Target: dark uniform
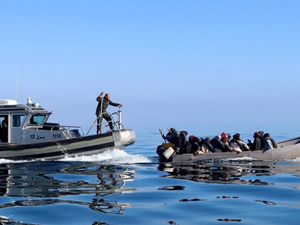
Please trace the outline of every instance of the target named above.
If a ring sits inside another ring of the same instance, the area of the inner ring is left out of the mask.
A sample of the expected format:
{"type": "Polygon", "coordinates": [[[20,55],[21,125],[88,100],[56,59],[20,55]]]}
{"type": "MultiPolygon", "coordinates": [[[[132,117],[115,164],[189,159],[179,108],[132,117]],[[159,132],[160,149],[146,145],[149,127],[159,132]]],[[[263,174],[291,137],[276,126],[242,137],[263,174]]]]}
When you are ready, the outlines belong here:
{"type": "Polygon", "coordinates": [[[107,122],[108,122],[111,130],[113,130],[112,118],[106,110],[109,105],[115,106],[116,107],[120,105],[119,103],[115,103],[110,100],[107,100],[106,98],[98,96],[96,100],[98,101],[98,105],[96,111],[96,115],[98,119],[97,122],[98,124],[97,129],[97,133],[99,133],[101,129],[101,125],[103,117],[107,122]],[[101,104],[102,106],[102,112],[101,109],[101,104]],[[102,113],[102,114],[100,117],[99,115],[102,113]]]}

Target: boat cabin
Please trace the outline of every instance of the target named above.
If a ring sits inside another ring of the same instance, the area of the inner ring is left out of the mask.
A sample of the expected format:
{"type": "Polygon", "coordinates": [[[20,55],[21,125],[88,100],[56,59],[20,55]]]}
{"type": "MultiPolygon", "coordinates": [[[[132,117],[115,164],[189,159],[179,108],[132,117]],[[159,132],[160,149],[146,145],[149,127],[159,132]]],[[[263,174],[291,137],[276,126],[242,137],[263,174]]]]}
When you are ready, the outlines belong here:
{"type": "Polygon", "coordinates": [[[47,122],[52,112],[47,110],[43,108],[37,103],[32,103],[29,97],[26,104],[18,104],[16,100],[4,99],[0,100],[0,145],[15,144],[24,144],[49,141],[79,137],[82,135],[78,132],[80,127],[71,127],[78,129],[71,129],[70,130],[71,126],[67,127],[61,126],[57,123],[49,123],[47,122]]]}

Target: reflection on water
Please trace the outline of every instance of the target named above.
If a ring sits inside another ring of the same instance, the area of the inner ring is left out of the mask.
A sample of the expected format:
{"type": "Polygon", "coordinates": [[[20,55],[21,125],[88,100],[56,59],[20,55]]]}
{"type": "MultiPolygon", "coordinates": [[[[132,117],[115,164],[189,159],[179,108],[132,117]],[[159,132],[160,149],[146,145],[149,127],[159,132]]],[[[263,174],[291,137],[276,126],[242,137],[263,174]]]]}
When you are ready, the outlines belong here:
{"type": "Polygon", "coordinates": [[[132,207],[127,203],[112,202],[106,201],[103,197],[110,194],[120,194],[126,192],[135,192],[135,188],[125,188],[126,182],[134,180],[135,171],[119,165],[98,165],[94,162],[74,162],[70,163],[62,162],[34,162],[32,163],[8,164],[0,164],[0,195],[3,196],[22,198],[20,200],[12,201],[4,204],[0,204],[0,209],[7,208],[25,206],[40,206],[61,203],[73,204],[86,206],[93,210],[103,213],[112,213],[121,214],[126,207],[132,207]],[[95,196],[91,202],[86,202],[82,201],[59,198],[58,197],[70,195],[82,195],[87,194],[95,196]]]}
{"type": "MultiPolygon", "coordinates": [[[[268,176],[273,175],[279,173],[284,173],[299,174],[300,168],[299,164],[288,163],[290,164],[287,168],[286,164],[282,165],[282,164],[270,161],[262,161],[254,160],[256,161],[246,160],[207,160],[194,163],[184,162],[186,163],[163,163],[159,165],[158,169],[168,173],[164,177],[190,180],[198,182],[211,183],[251,184],[256,185],[274,185],[269,182],[265,182],[260,179],[261,176],[268,176]],[[255,179],[246,179],[250,176],[255,176],[255,179]]],[[[166,191],[169,188],[165,187],[166,191]]]]}
{"type": "MultiPolygon", "coordinates": [[[[162,177],[200,182],[207,184],[207,188],[212,186],[208,184],[229,184],[233,186],[239,185],[241,187],[232,189],[226,185],[222,185],[222,193],[224,190],[224,195],[218,196],[212,201],[210,193],[206,199],[206,195],[199,195],[203,198],[198,198],[198,195],[194,196],[189,195],[190,198],[183,198],[179,199],[179,203],[186,204],[184,208],[193,205],[193,207],[199,207],[200,211],[204,210],[204,205],[208,206],[206,211],[202,215],[206,213],[211,215],[210,209],[214,209],[216,205],[221,208],[220,213],[216,212],[215,216],[220,216],[215,219],[219,222],[241,223],[253,220],[247,217],[247,210],[251,209],[246,207],[245,214],[240,213],[245,205],[245,201],[249,201],[249,205],[256,204],[258,209],[264,210],[272,212],[279,208],[278,214],[281,213],[282,208],[296,208],[296,211],[300,207],[293,189],[285,193],[293,193],[291,199],[282,201],[282,197],[277,197],[273,190],[279,191],[282,186],[286,186],[285,182],[278,184],[275,174],[285,174],[277,177],[299,177],[300,169],[300,164],[293,162],[260,161],[256,160],[208,160],[195,163],[181,162],[183,163],[169,163],[159,164],[158,169],[165,172],[162,177]],[[254,192],[248,195],[249,188],[240,184],[252,185],[256,185],[254,192]],[[256,196],[257,190],[269,191],[269,194],[261,195],[256,196]],[[226,218],[226,212],[232,207],[237,207],[233,209],[239,213],[231,212],[226,218]],[[266,205],[272,209],[266,208],[266,205]],[[287,176],[288,173],[292,176],[287,176]]],[[[182,186],[179,190],[177,186],[165,186],[159,189],[164,191],[181,190],[183,192],[188,186],[182,186]]],[[[297,181],[290,185],[286,185],[295,189],[299,188],[297,181]]],[[[274,219],[270,224],[277,224],[274,219]]],[[[272,220],[269,216],[267,220],[272,220]]],[[[193,186],[198,187],[198,185],[190,185],[193,186]]],[[[288,222],[288,224],[296,224],[288,222]]],[[[215,194],[215,191],[210,192],[215,194]]],[[[204,191],[203,193],[208,193],[204,191]]]]}

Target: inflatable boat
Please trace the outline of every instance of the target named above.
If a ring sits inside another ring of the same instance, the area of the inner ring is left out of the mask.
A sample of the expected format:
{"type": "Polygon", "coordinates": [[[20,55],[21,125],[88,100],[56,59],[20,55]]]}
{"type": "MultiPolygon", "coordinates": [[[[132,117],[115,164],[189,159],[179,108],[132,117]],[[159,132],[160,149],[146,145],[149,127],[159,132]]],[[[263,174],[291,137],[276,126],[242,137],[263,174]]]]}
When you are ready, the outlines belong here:
{"type": "Polygon", "coordinates": [[[247,157],[259,160],[275,160],[294,159],[300,157],[300,137],[295,138],[282,141],[277,143],[277,148],[270,149],[266,151],[262,150],[248,151],[244,151],[240,153],[232,152],[211,153],[197,154],[199,155],[189,154],[176,154],[174,150],[171,148],[166,149],[164,153],[159,156],[161,162],[185,162],[189,161],[190,162],[203,160],[214,159],[220,159],[239,158],[243,158],[247,157]]]}

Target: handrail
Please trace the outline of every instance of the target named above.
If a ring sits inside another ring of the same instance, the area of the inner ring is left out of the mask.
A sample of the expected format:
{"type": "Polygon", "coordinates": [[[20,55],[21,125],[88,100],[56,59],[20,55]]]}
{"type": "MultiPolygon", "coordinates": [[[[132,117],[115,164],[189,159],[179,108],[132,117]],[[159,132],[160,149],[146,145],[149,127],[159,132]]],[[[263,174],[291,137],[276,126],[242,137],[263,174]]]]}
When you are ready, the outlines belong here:
{"type": "MultiPolygon", "coordinates": [[[[92,129],[93,128],[99,125],[101,127],[100,132],[101,133],[103,132],[105,128],[109,127],[109,125],[107,121],[105,120],[101,120],[103,121],[99,124],[98,123],[98,118],[99,118],[104,114],[108,114],[111,118],[112,119],[111,121],[113,125],[113,129],[116,130],[124,129],[124,126],[122,121],[121,110],[117,110],[119,111],[112,113],[108,112],[104,112],[99,115],[95,120],[86,134],[84,135],[84,131],[82,127],[78,126],[61,125],[57,124],[59,128],[62,128],[66,130],[70,130],[72,128],[80,129],[82,133],[82,136],[86,136],[89,134],[92,129]]],[[[28,127],[30,127],[37,130],[43,129],[43,127],[49,127],[52,132],[57,126],[56,126],[52,124],[51,125],[43,124],[43,126],[39,125],[33,125],[32,127],[29,125],[25,126],[28,127]]]]}
{"type": "Polygon", "coordinates": [[[67,125],[63,125],[57,124],[57,126],[48,124],[43,124],[42,126],[40,125],[33,125],[27,124],[25,128],[30,127],[30,128],[34,128],[34,130],[43,130],[44,127],[48,127],[50,128],[49,131],[53,131],[54,129],[58,127],[58,128],[62,128],[69,131],[69,129],[70,131],[72,127],[73,128],[81,130],[82,134],[82,136],[84,136],[84,132],[83,128],[79,126],[67,125]]]}
{"type": "Polygon", "coordinates": [[[76,128],[81,130],[83,137],[84,135],[84,131],[82,127],[78,126],[72,126],[64,125],[60,125],[60,127],[67,129],[65,130],[70,130],[72,128],[76,128]]]}
{"type": "Polygon", "coordinates": [[[92,129],[93,128],[97,126],[100,125],[101,129],[100,128],[100,133],[102,133],[106,127],[109,127],[109,125],[107,121],[102,119],[102,121],[99,125],[98,123],[98,118],[99,118],[104,114],[109,114],[112,120],[111,121],[113,125],[113,128],[117,130],[124,129],[124,126],[122,122],[121,111],[122,110],[118,110],[117,112],[112,113],[108,112],[104,112],[99,115],[95,120],[86,134],[87,136],[92,129]],[[117,117],[117,120],[114,118],[117,117]]]}

